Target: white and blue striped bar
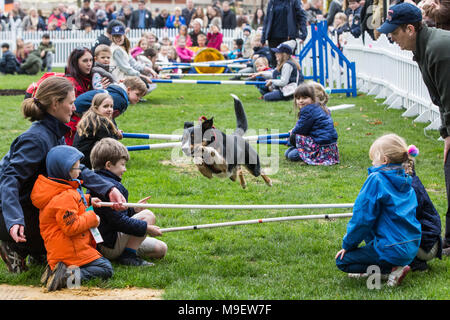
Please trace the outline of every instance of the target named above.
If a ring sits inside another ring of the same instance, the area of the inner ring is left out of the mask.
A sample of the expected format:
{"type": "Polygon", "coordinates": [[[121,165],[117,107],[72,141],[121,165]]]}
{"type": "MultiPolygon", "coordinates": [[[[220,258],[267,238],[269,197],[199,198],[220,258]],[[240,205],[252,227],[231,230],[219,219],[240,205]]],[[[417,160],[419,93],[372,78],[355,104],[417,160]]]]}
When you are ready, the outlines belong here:
{"type": "MultiPolygon", "coordinates": [[[[182,135],[157,134],[135,133],[123,133],[123,138],[146,139],[158,139],[162,140],[181,141],[182,135]]],[[[247,140],[251,141],[260,140],[267,140],[283,138],[287,138],[289,137],[289,133],[281,133],[279,134],[268,135],[250,136],[245,136],[244,139],[247,140]]]]}
{"type": "Polygon", "coordinates": [[[150,150],[161,149],[170,149],[178,147],[181,147],[181,142],[177,142],[173,143],[165,143],[157,144],[141,145],[131,146],[127,146],[127,150],[130,151],[150,150]]]}
{"type": "Polygon", "coordinates": [[[247,81],[219,80],[203,80],[181,79],[152,79],[153,84],[154,83],[167,83],[174,84],[178,83],[191,84],[217,84],[222,85],[226,84],[233,85],[265,85],[266,81],[247,81]]]}
{"type": "Polygon", "coordinates": [[[123,138],[145,139],[152,139],[165,140],[176,141],[180,141],[182,137],[182,135],[178,135],[158,134],[153,134],[135,133],[124,133],[122,134],[123,138]]]}
{"type": "Polygon", "coordinates": [[[180,77],[189,77],[194,76],[192,77],[205,76],[239,76],[243,77],[252,75],[254,73],[185,73],[181,74],[171,74],[171,76],[180,77]]]}
{"type": "MultiPolygon", "coordinates": [[[[233,59],[231,60],[221,60],[207,61],[197,62],[197,64],[223,64],[244,63],[252,61],[251,59],[233,59]]],[[[195,62],[191,63],[175,62],[156,62],[157,65],[168,66],[175,66],[179,65],[184,66],[191,66],[196,63],[195,62]]]]}
{"type": "MultiPolygon", "coordinates": [[[[127,146],[127,150],[130,151],[154,150],[157,149],[170,149],[177,148],[181,147],[181,142],[175,142],[173,143],[169,143],[153,144],[143,145],[127,146]]],[[[255,142],[258,144],[287,144],[287,140],[272,140],[268,139],[270,140],[254,140],[249,142],[255,142]]]]}
{"type": "Polygon", "coordinates": [[[256,143],[259,144],[274,144],[287,145],[288,141],[286,140],[273,140],[267,139],[269,140],[257,140],[256,143]]]}

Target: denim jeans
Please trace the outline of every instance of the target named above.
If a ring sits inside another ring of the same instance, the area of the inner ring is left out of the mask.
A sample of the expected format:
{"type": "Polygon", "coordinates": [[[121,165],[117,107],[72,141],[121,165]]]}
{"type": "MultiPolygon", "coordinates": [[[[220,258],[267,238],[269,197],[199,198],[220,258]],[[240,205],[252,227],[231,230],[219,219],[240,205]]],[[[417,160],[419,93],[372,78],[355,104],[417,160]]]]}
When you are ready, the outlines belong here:
{"type": "Polygon", "coordinates": [[[94,278],[98,278],[107,279],[113,276],[113,269],[111,264],[109,260],[103,257],[102,257],[80,267],[81,281],[86,281],[94,278]]]}
{"type": "Polygon", "coordinates": [[[369,267],[373,265],[377,265],[380,269],[382,274],[386,274],[390,273],[394,265],[388,262],[381,260],[374,248],[371,242],[366,245],[353,250],[347,251],[341,261],[340,256],[336,260],[336,266],[342,271],[348,273],[366,273],[369,267]]]}
{"type": "Polygon", "coordinates": [[[283,95],[283,93],[279,90],[275,89],[274,91],[269,92],[265,94],[264,95],[264,100],[267,101],[276,101],[287,100],[283,95]]]}
{"type": "Polygon", "coordinates": [[[299,152],[297,148],[292,146],[288,148],[285,153],[285,157],[289,160],[294,161],[300,161],[301,159],[299,155],[299,152]]]}
{"type": "Polygon", "coordinates": [[[53,63],[54,55],[52,52],[47,52],[43,59],[42,69],[43,71],[46,67],[47,68],[47,72],[51,72],[53,63]]]}

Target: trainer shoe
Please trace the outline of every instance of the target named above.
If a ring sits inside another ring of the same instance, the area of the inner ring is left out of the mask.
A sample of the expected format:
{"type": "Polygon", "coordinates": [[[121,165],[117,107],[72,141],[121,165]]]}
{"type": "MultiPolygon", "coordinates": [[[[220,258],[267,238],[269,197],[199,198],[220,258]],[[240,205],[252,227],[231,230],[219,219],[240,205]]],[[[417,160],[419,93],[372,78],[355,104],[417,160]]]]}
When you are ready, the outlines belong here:
{"type": "Polygon", "coordinates": [[[426,261],[422,260],[421,260],[416,257],[409,265],[411,269],[411,271],[425,271],[429,269],[429,267],[426,261]]]}
{"type": "Polygon", "coordinates": [[[47,264],[43,273],[41,276],[40,283],[45,286],[46,286],[48,280],[52,272],[50,266],[47,264]]]}
{"type": "Polygon", "coordinates": [[[119,259],[117,261],[119,264],[131,266],[154,266],[154,263],[149,262],[143,259],[142,259],[135,255],[136,256],[132,256],[126,255],[128,256],[119,257],[119,259]]]}
{"type": "Polygon", "coordinates": [[[408,265],[401,267],[403,266],[394,267],[389,275],[388,281],[387,282],[387,286],[392,287],[394,287],[400,285],[404,278],[410,270],[411,269],[409,265],[408,265]]]}
{"type": "Polygon", "coordinates": [[[59,290],[67,286],[67,277],[68,279],[67,266],[62,262],[58,262],[55,267],[47,281],[46,287],[48,291],[52,291],[59,290]]]}
{"type": "Polygon", "coordinates": [[[6,241],[1,241],[0,246],[0,255],[2,259],[5,263],[10,273],[20,273],[28,270],[26,263],[26,255],[25,257],[18,252],[13,248],[13,243],[6,241]]]}

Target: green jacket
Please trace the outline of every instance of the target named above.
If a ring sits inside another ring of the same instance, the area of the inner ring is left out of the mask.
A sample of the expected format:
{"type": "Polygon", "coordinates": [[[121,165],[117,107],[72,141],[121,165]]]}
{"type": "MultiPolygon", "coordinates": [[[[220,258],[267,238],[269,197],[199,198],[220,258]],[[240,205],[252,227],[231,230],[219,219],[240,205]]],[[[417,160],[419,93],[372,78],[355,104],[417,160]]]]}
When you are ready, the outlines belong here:
{"type": "Polygon", "coordinates": [[[442,138],[445,138],[450,135],[450,49],[450,31],[423,26],[423,29],[418,32],[416,42],[416,51],[414,51],[414,60],[417,62],[430,95],[433,102],[439,107],[441,120],[442,124],[439,130],[442,138]]]}
{"type": "Polygon", "coordinates": [[[25,61],[20,66],[20,68],[26,72],[27,74],[32,75],[36,74],[40,71],[42,64],[42,59],[40,58],[40,54],[38,50],[33,50],[35,51],[30,52],[27,57],[25,61]]]}
{"type": "Polygon", "coordinates": [[[55,53],[55,48],[52,42],[50,41],[48,45],[45,45],[41,42],[39,45],[37,50],[38,50],[40,54],[43,51],[55,53]]]}

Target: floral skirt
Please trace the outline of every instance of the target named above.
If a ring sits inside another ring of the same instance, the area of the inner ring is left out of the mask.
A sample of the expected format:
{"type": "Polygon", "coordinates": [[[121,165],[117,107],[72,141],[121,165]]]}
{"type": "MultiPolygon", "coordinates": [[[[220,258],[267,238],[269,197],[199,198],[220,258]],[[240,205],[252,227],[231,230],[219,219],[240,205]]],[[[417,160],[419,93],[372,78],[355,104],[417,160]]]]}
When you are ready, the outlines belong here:
{"type": "Polygon", "coordinates": [[[296,135],[296,147],[298,151],[300,159],[307,164],[312,165],[326,165],[324,166],[333,165],[339,163],[339,153],[337,143],[333,143],[325,145],[320,145],[315,142],[310,136],[296,135]]]}

